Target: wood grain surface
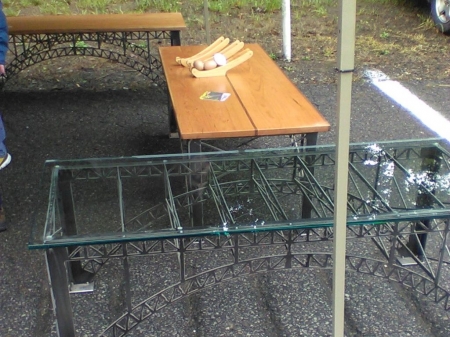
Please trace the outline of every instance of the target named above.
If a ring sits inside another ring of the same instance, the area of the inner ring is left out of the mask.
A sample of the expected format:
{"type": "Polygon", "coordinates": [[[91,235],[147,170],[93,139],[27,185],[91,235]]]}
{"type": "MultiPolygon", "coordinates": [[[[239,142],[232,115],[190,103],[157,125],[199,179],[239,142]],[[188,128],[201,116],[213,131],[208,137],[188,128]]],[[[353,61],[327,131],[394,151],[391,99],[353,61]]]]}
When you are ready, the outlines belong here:
{"type": "Polygon", "coordinates": [[[189,69],[176,63],[176,57],[188,57],[201,51],[206,46],[192,46],[160,47],[160,53],[171,99],[175,113],[181,139],[204,139],[234,137],[243,137],[324,132],[330,130],[330,125],[322,115],[288,78],[276,64],[258,44],[246,44],[244,48],[250,48],[254,53],[253,57],[239,66],[228,71],[225,77],[196,78],[190,73],[189,69]],[[231,96],[224,102],[219,102],[200,100],[200,96],[206,91],[230,92],[231,96]]]}
{"type": "Polygon", "coordinates": [[[35,16],[27,16],[7,17],[7,21],[9,29],[9,34],[13,35],[24,34],[74,33],[105,32],[116,32],[159,31],[164,30],[169,31],[174,30],[181,31],[186,29],[186,25],[182,16],[180,13],[147,13],[143,14],[113,14],[91,15],[57,15],[35,16]]]}

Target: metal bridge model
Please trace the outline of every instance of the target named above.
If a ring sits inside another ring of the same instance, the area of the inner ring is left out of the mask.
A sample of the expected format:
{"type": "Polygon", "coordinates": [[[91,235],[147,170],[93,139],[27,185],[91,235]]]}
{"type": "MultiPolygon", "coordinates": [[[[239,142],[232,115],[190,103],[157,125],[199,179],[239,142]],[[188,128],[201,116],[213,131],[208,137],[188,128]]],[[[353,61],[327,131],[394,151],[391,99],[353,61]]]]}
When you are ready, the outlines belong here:
{"type": "MultiPolygon", "coordinates": [[[[47,212],[38,212],[29,249],[45,249],[59,336],[75,336],[75,330],[70,293],[91,291],[108,267],[121,268],[125,286],[125,304],[119,316],[108,322],[99,322],[99,336],[123,336],[170,304],[203,289],[250,274],[296,268],[314,268],[331,269],[333,262],[333,228],[335,149],[331,146],[274,149],[66,161],[48,161],[46,165],[49,199],[47,212]],[[139,271],[154,271],[169,268],[176,274],[170,284],[151,285],[151,278],[140,278],[139,271]],[[150,295],[132,287],[137,285],[155,289],[150,295]]],[[[450,152],[443,141],[430,140],[351,144],[349,156],[349,176],[346,269],[360,272],[400,283],[432,299],[445,310],[450,310],[450,263],[448,238],[450,214],[450,152]]]]}

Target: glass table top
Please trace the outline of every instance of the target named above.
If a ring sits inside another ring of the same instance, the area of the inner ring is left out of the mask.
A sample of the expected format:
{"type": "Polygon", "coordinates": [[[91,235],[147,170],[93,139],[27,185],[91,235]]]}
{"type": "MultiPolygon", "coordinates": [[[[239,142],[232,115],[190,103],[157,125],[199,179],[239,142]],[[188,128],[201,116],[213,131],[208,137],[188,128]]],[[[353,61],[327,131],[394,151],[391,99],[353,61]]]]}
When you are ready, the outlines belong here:
{"type": "MultiPolygon", "coordinates": [[[[29,245],[29,249],[43,249],[61,246],[90,245],[193,236],[226,235],[233,233],[292,229],[333,227],[335,162],[335,145],[267,149],[128,157],[69,160],[50,160],[45,163],[41,190],[43,194],[38,202],[29,245]]],[[[347,199],[348,226],[376,225],[391,222],[450,217],[450,155],[448,143],[439,139],[351,144],[348,157],[349,169],[349,181],[347,199]]]]}

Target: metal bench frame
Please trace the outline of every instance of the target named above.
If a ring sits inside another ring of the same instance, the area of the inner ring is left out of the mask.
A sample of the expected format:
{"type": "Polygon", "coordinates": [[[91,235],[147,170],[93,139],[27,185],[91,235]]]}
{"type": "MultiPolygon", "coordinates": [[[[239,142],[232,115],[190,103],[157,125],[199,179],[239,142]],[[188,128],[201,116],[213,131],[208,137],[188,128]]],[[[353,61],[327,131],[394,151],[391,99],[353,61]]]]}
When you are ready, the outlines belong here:
{"type": "MultiPolygon", "coordinates": [[[[27,33],[10,31],[9,41],[10,45],[10,52],[6,66],[7,77],[0,81],[0,88],[8,81],[24,69],[44,61],[67,56],[82,56],[99,57],[123,64],[136,70],[146,76],[153,82],[159,85],[163,83],[162,74],[162,66],[157,49],[161,45],[181,45],[180,29],[176,30],[172,27],[154,27],[141,31],[116,31],[121,29],[119,28],[108,31],[99,28],[99,32],[85,32],[82,26],[79,32],[61,32],[51,33],[33,32],[27,33]]],[[[42,16],[44,23],[46,17],[42,16]]]]}

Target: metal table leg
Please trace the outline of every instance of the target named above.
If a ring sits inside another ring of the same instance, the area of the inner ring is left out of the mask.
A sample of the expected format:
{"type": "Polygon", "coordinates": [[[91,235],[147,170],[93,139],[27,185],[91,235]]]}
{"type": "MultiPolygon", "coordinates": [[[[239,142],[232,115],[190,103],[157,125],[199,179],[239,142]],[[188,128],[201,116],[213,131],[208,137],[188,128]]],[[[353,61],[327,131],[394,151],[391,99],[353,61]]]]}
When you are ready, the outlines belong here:
{"type": "MultiPolygon", "coordinates": [[[[62,224],[64,235],[70,236],[77,235],[77,229],[71,181],[72,181],[72,175],[71,171],[59,171],[58,182],[59,199],[62,224]]],[[[69,276],[69,281],[75,285],[73,292],[84,291],[92,291],[91,287],[86,287],[85,284],[91,282],[94,275],[91,273],[83,269],[80,261],[73,261],[70,263],[69,276]],[[83,284],[82,289],[84,290],[77,290],[75,284],[83,284]]],[[[69,254],[73,252],[74,247],[67,247],[69,254]]]]}
{"type": "MultiPolygon", "coordinates": [[[[436,148],[423,148],[421,151],[421,156],[422,160],[421,167],[422,172],[427,174],[426,186],[420,186],[416,200],[416,208],[422,209],[427,208],[432,208],[435,201],[433,196],[435,192],[435,188],[431,187],[436,184],[436,176],[440,170],[442,159],[441,152],[436,148]]],[[[428,233],[422,233],[424,234],[411,235],[409,239],[409,246],[413,253],[422,261],[425,255],[425,250],[428,233]]],[[[431,219],[425,219],[415,224],[415,231],[421,231],[431,228],[431,219]]]]}
{"type": "Polygon", "coordinates": [[[54,248],[46,250],[46,261],[51,287],[53,306],[57,321],[57,331],[59,337],[74,337],[75,333],[72,308],[70,300],[68,280],[68,275],[65,262],[68,258],[66,248],[62,247],[63,248],[54,248]]]}
{"type": "MultiPolygon", "coordinates": [[[[193,173],[187,178],[189,179],[187,188],[190,190],[197,190],[197,192],[194,196],[191,209],[191,226],[203,226],[204,222],[203,215],[203,203],[201,199],[203,192],[203,188],[207,181],[207,170],[206,165],[210,165],[206,162],[200,162],[191,163],[190,166],[193,173]]],[[[187,148],[188,148],[188,153],[201,153],[202,149],[201,140],[189,140],[187,148]]]]}

